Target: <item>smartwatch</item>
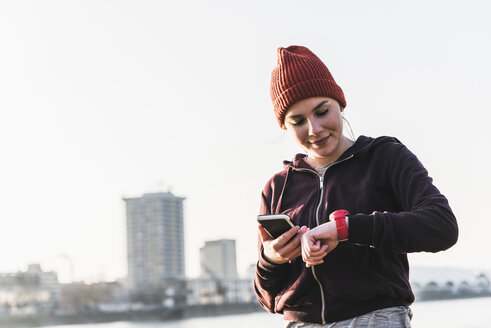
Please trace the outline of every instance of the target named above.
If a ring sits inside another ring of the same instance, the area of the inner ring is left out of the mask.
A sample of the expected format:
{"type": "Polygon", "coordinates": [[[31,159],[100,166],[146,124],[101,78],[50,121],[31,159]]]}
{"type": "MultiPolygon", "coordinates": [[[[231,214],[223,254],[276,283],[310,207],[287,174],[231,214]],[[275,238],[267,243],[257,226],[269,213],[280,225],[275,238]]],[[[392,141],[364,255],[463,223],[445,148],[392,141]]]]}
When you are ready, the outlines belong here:
{"type": "Polygon", "coordinates": [[[339,241],[343,241],[348,240],[348,228],[346,222],[346,217],[347,219],[350,213],[346,210],[336,210],[330,214],[329,219],[330,221],[334,221],[336,225],[337,233],[339,241]]]}

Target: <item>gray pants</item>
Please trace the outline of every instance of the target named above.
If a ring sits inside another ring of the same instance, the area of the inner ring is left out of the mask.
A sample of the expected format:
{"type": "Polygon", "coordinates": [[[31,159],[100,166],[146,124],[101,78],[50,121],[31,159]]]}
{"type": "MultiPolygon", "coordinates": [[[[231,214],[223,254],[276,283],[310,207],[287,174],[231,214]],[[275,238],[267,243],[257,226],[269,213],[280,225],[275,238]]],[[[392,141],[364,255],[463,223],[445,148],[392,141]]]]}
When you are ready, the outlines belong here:
{"type": "Polygon", "coordinates": [[[412,317],[412,312],[410,308],[406,306],[400,306],[396,307],[393,307],[381,309],[350,319],[337,322],[331,323],[325,325],[319,324],[306,323],[289,321],[286,324],[285,328],[362,328],[410,328],[411,326],[410,321],[412,317]]]}

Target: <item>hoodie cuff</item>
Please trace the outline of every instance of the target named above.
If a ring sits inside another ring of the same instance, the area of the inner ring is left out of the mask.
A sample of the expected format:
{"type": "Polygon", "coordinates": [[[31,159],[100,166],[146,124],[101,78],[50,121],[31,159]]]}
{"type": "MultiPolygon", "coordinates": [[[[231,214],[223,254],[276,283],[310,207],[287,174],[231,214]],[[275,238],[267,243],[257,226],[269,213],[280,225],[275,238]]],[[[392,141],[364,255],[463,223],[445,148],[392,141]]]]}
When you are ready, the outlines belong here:
{"type": "Polygon", "coordinates": [[[355,243],[365,245],[372,245],[372,236],[374,221],[373,215],[359,214],[349,216],[348,233],[348,240],[355,243]]]}
{"type": "Polygon", "coordinates": [[[282,264],[276,264],[269,261],[268,261],[264,255],[264,251],[265,250],[261,249],[258,262],[258,268],[266,272],[273,273],[281,273],[289,266],[289,262],[282,264]]]}

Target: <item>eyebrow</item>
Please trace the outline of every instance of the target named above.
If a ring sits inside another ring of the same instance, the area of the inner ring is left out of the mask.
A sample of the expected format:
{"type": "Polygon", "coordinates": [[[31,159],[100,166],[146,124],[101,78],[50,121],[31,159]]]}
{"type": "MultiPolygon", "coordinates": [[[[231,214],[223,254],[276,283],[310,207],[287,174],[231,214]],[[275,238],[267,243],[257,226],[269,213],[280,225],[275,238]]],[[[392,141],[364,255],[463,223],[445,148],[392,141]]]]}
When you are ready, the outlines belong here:
{"type": "MultiPolygon", "coordinates": [[[[320,108],[321,107],[325,104],[330,102],[330,100],[328,99],[322,101],[313,108],[312,111],[313,112],[320,108]]],[[[289,118],[294,119],[304,116],[301,114],[297,115],[293,115],[286,117],[289,118]]]]}

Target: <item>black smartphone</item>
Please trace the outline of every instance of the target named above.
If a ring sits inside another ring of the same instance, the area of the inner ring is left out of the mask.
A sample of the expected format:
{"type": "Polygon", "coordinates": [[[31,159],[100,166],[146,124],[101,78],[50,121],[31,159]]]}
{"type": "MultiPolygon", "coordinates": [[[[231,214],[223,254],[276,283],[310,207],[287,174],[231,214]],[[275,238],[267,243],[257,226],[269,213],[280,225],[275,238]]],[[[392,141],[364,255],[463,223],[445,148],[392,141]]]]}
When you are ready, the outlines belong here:
{"type": "Polygon", "coordinates": [[[272,215],[258,215],[257,220],[261,225],[268,233],[271,237],[275,239],[277,238],[290,229],[294,226],[289,216],[285,214],[276,214],[272,215]]]}

